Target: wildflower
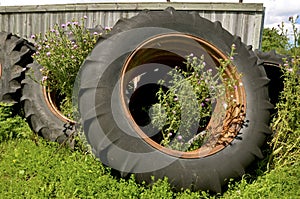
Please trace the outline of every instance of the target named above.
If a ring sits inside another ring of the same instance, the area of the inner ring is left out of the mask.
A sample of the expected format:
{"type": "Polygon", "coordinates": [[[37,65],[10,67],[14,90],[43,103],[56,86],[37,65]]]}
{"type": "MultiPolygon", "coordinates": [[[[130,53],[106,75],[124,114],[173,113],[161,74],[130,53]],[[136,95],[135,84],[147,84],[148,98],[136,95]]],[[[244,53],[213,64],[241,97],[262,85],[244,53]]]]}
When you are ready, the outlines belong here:
{"type": "Polygon", "coordinates": [[[195,55],[192,53],[189,55],[192,57],[195,55]]]}
{"type": "Polygon", "coordinates": [[[66,27],[66,24],[61,24],[61,27],[64,28],[66,27]]]}
{"type": "Polygon", "coordinates": [[[87,19],[88,17],[86,15],[82,18],[87,19]]]}
{"type": "Polygon", "coordinates": [[[73,25],[77,26],[79,24],[76,20],[74,23],[73,21],[73,25]]]}
{"type": "Polygon", "coordinates": [[[75,49],[79,47],[75,44],[73,47],[73,49],[75,49]]]}
{"type": "Polygon", "coordinates": [[[289,72],[293,72],[293,68],[288,68],[287,71],[289,72]]]}
{"type": "Polygon", "coordinates": [[[40,72],[43,72],[44,68],[40,68],[40,72]]]}
{"type": "Polygon", "coordinates": [[[67,22],[66,25],[69,26],[71,25],[71,22],[67,22]]]}
{"type": "Polygon", "coordinates": [[[236,91],[238,87],[235,85],[234,88],[236,91]]]}
{"type": "Polygon", "coordinates": [[[98,32],[95,32],[92,34],[97,35],[98,35],[98,32]]]}
{"type": "Polygon", "coordinates": [[[36,37],[33,33],[31,36],[31,39],[35,39],[36,37]]]}
{"type": "Polygon", "coordinates": [[[204,62],[202,63],[204,67],[206,66],[206,62],[204,62]]]}
{"type": "Polygon", "coordinates": [[[50,46],[48,45],[46,45],[45,48],[50,48],[50,46]]]}
{"type": "Polygon", "coordinates": [[[230,59],[232,62],[234,59],[234,57],[231,56],[230,59]]]}
{"type": "Polygon", "coordinates": [[[183,139],[182,138],[182,136],[180,135],[176,138],[179,140],[183,139]]]}
{"type": "Polygon", "coordinates": [[[178,97],[176,97],[175,96],[174,101],[178,101],[178,97]]]}
{"type": "Polygon", "coordinates": [[[55,29],[51,29],[50,32],[54,33],[56,30],[55,29]]]}
{"type": "Polygon", "coordinates": [[[203,107],[206,105],[202,102],[201,105],[203,107]]]}
{"type": "Polygon", "coordinates": [[[285,64],[282,66],[286,67],[290,65],[288,63],[283,63],[285,64]]]}
{"type": "Polygon", "coordinates": [[[207,102],[211,100],[208,98],[205,99],[206,103],[207,102]]]}
{"type": "Polygon", "coordinates": [[[208,69],[208,72],[212,72],[212,69],[208,69]]]}
{"type": "Polygon", "coordinates": [[[45,54],[49,57],[51,54],[52,53],[48,52],[45,54]]]}
{"type": "Polygon", "coordinates": [[[172,135],[171,131],[169,134],[168,132],[168,136],[171,137],[172,135]]]}
{"type": "Polygon", "coordinates": [[[42,82],[46,81],[47,80],[47,76],[43,76],[42,78],[42,82]]]}
{"type": "Polygon", "coordinates": [[[232,44],[232,48],[233,50],[236,49],[236,45],[234,44],[232,44]]]}

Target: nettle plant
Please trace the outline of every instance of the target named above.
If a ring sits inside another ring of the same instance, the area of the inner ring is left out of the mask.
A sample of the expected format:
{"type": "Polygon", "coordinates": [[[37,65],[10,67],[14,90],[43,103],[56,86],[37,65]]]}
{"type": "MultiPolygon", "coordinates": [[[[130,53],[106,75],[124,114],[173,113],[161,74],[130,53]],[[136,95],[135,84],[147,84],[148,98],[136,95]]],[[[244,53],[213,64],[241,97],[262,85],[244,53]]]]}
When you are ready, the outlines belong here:
{"type": "Polygon", "coordinates": [[[154,128],[161,129],[162,139],[160,144],[165,147],[176,150],[185,151],[191,151],[199,148],[207,142],[215,129],[208,129],[207,126],[209,122],[217,100],[221,100],[223,105],[224,111],[235,104],[235,100],[225,95],[236,89],[238,83],[236,79],[226,77],[225,70],[232,62],[235,48],[234,44],[228,60],[220,60],[220,66],[215,68],[215,72],[207,67],[203,56],[199,58],[192,54],[187,56],[184,69],[177,67],[177,66],[168,73],[169,80],[161,80],[157,83],[162,86],[156,94],[159,103],[154,104],[150,112],[152,120],[151,121],[154,128]],[[163,88],[165,84],[169,85],[167,91],[163,88]]]}
{"type": "Polygon", "coordinates": [[[37,50],[33,57],[42,67],[41,71],[43,76],[41,84],[48,89],[48,92],[54,92],[63,98],[58,108],[66,115],[70,115],[72,112],[72,93],[75,80],[80,67],[87,56],[90,53],[101,34],[97,32],[90,32],[85,26],[86,15],[79,22],[75,20],[59,25],[57,24],[43,35],[41,34],[32,35],[31,38],[35,40],[36,44],[35,45],[37,50]]]}

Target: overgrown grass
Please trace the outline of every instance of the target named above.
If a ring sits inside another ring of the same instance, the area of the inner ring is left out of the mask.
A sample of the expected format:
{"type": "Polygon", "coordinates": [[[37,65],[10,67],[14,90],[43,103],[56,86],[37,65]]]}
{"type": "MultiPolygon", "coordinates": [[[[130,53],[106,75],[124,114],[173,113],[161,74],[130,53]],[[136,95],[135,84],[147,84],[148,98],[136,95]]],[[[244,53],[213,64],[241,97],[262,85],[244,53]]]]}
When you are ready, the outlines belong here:
{"type": "MultiPolygon", "coordinates": [[[[300,183],[300,169],[299,158],[293,164],[275,168],[269,172],[263,169],[244,176],[242,180],[231,182],[227,191],[221,195],[216,195],[205,192],[193,192],[186,190],[177,193],[173,191],[166,179],[157,181],[150,185],[140,184],[136,183],[133,176],[128,179],[118,179],[111,174],[111,170],[105,167],[90,154],[85,153],[79,150],[72,150],[65,147],[61,147],[58,143],[48,142],[42,139],[32,139],[32,134],[25,121],[19,118],[20,116],[16,115],[6,122],[6,128],[1,130],[2,135],[9,132],[17,126],[21,128],[17,132],[0,142],[0,198],[98,198],[179,198],[184,199],[191,198],[300,198],[300,192],[298,188],[300,183]],[[24,131],[26,136],[20,136],[24,134],[24,131]]],[[[9,106],[1,110],[7,110],[0,113],[0,118],[8,117],[11,107],[9,106]]],[[[265,165],[267,158],[257,163],[265,165]]]]}

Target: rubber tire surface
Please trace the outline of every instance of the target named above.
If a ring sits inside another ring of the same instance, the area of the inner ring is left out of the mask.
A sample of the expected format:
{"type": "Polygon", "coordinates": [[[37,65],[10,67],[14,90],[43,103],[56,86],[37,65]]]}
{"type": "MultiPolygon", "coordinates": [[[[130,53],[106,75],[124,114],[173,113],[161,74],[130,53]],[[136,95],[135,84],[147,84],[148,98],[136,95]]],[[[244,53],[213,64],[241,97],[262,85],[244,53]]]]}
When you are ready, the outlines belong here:
{"type": "Polygon", "coordinates": [[[31,56],[33,52],[33,46],[25,40],[17,36],[10,33],[4,32],[0,32],[0,63],[2,67],[2,74],[0,78],[0,101],[8,103],[14,103],[18,102],[21,95],[21,81],[24,77],[26,66],[30,63],[32,63],[32,59],[31,56]]]}
{"type": "Polygon", "coordinates": [[[55,115],[51,110],[47,104],[43,91],[43,87],[41,83],[42,77],[40,70],[43,67],[34,61],[33,63],[29,65],[30,70],[27,71],[25,78],[22,82],[22,96],[21,101],[23,105],[24,109],[25,116],[31,127],[33,131],[44,138],[48,140],[57,142],[62,143],[68,139],[70,135],[74,132],[74,126],[60,118],[55,115]]]}
{"type": "MultiPolygon", "coordinates": [[[[275,53],[277,52],[273,50],[268,52],[255,51],[256,54],[259,59],[260,63],[262,64],[266,72],[267,76],[270,80],[269,86],[269,90],[268,88],[271,103],[275,106],[279,101],[280,92],[283,91],[284,85],[282,77],[283,73],[280,67],[284,65],[284,60],[282,59],[288,59],[288,57],[275,53]]],[[[275,113],[275,110],[272,110],[271,113],[275,113]]]]}
{"type": "Polygon", "coordinates": [[[177,12],[173,8],[168,8],[164,11],[145,11],[130,19],[119,20],[109,35],[99,40],[91,54],[86,60],[81,69],[80,76],[79,107],[85,133],[95,155],[106,165],[120,171],[121,176],[125,176],[129,173],[135,173],[137,181],[151,183],[151,176],[155,176],[155,179],[167,177],[172,186],[176,189],[187,188],[194,190],[210,190],[221,193],[222,186],[231,178],[242,176],[246,167],[257,158],[262,158],[260,147],[264,142],[267,134],[271,134],[268,124],[270,115],[269,110],[272,106],[269,101],[267,84],[269,82],[262,65],[257,65],[257,58],[252,50],[241,42],[240,38],[232,35],[221,27],[219,22],[212,23],[196,14],[177,12]],[[112,107],[120,107],[120,97],[112,98],[112,92],[120,77],[123,64],[129,54],[142,42],[156,35],[169,32],[167,29],[196,36],[204,39],[214,45],[225,54],[229,54],[233,43],[235,44],[237,54],[234,58],[234,63],[243,75],[242,79],[246,92],[247,107],[246,118],[249,122],[247,127],[243,128],[240,133],[239,139],[234,139],[232,143],[219,152],[207,157],[194,159],[176,158],[158,150],[148,144],[142,139],[129,133],[122,130],[117,121],[122,121],[124,126],[133,131],[131,125],[133,121],[128,121],[123,109],[119,108],[118,114],[113,114],[112,107]],[[169,164],[162,168],[148,172],[140,172],[143,167],[150,168],[163,161],[169,164]],[[143,28],[151,28],[141,34],[143,28]],[[132,154],[144,154],[139,157],[132,154]],[[151,31],[152,27],[160,29],[151,31]],[[124,51],[128,52],[120,55],[124,51]]]}

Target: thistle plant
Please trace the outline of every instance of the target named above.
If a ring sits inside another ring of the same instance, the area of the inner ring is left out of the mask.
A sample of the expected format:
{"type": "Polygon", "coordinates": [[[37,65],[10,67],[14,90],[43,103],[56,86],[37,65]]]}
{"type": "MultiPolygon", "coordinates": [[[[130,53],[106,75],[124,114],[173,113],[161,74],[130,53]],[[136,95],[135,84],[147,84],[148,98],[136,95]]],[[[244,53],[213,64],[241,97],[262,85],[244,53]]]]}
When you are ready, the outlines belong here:
{"type": "Polygon", "coordinates": [[[284,86],[283,90],[280,95],[279,99],[279,103],[276,104],[277,113],[273,119],[271,127],[274,132],[274,137],[271,142],[272,146],[273,152],[270,157],[268,166],[277,166],[281,167],[285,165],[291,165],[298,161],[299,163],[300,137],[300,97],[299,93],[300,87],[300,62],[299,39],[299,32],[296,27],[295,23],[298,17],[297,15],[296,19],[290,16],[289,20],[292,24],[294,35],[294,42],[292,50],[292,56],[288,59],[283,59],[284,63],[281,68],[283,75],[282,79],[283,79],[284,86]]]}
{"type": "Polygon", "coordinates": [[[79,22],[75,20],[59,25],[57,24],[43,35],[41,34],[32,35],[31,38],[35,40],[36,44],[35,45],[37,50],[33,57],[42,67],[41,71],[43,76],[41,83],[46,86],[49,92],[54,91],[63,98],[59,107],[64,114],[72,113],[72,91],[75,80],[80,67],[84,60],[93,48],[97,40],[102,35],[97,32],[91,32],[85,28],[85,21],[88,17],[84,16],[79,22]]]}
{"type": "MultiPolygon", "coordinates": [[[[212,112],[217,100],[226,98],[225,93],[236,88],[236,80],[225,76],[225,69],[230,65],[231,60],[220,60],[220,66],[215,68],[209,68],[204,60],[204,56],[199,58],[192,55],[187,56],[184,69],[176,66],[175,68],[168,73],[169,80],[166,82],[165,80],[161,80],[157,83],[161,85],[161,87],[157,93],[158,103],[154,104],[151,111],[152,125],[156,128],[161,129],[162,139],[160,144],[168,148],[183,151],[190,151],[201,147],[206,141],[210,135],[206,128],[211,117],[212,112]],[[165,84],[169,85],[167,92],[162,88],[165,84]]],[[[230,56],[232,60],[234,54],[234,44],[230,56]]],[[[228,106],[229,101],[224,100],[224,105],[228,106]]]]}

